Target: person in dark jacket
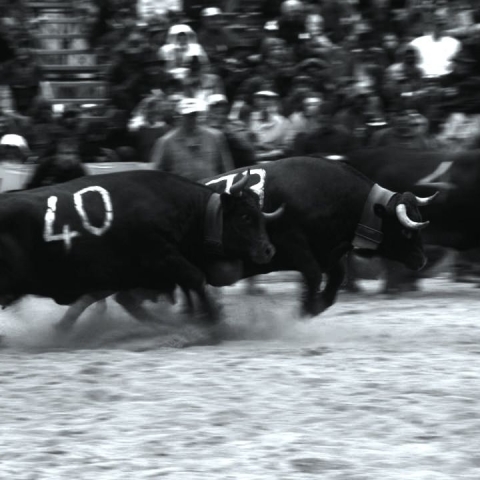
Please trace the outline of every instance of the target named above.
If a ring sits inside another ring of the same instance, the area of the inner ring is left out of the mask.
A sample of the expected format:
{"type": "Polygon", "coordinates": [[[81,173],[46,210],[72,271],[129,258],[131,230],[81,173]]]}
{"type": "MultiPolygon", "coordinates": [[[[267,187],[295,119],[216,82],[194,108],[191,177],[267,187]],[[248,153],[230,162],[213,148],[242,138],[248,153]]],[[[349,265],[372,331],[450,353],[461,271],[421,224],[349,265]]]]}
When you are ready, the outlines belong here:
{"type": "Polygon", "coordinates": [[[68,181],[87,175],[87,171],[81,162],[78,147],[75,143],[69,142],[59,142],[48,152],[44,158],[41,158],[26,186],[27,190],[39,187],[47,186],[68,181]]]}

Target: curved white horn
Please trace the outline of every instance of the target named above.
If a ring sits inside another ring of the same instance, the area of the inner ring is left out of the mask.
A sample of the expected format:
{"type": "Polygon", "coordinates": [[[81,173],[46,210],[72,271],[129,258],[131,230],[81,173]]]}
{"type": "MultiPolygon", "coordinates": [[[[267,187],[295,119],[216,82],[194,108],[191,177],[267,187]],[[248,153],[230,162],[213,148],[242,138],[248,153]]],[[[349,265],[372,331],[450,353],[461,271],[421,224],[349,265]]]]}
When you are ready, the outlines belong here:
{"type": "Polygon", "coordinates": [[[429,204],[438,196],[439,192],[437,190],[432,196],[424,198],[420,197],[415,197],[418,206],[425,206],[429,204]]]}
{"type": "Polygon", "coordinates": [[[231,186],[230,191],[231,195],[235,196],[239,196],[246,185],[250,176],[250,170],[248,170],[246,175],[245,175],[231,186]]]}
{"type": "Polygon", "coordinates": [[[404,227],[414,230],[419,230],[426,227],[429,223],[429,221],[421,222],[417,222],[410,219],[407,214],[406,205],[404,204],[400,204],[396,206],[396,214],[399,221],[404,227]]]}
{"type": "Polygon", "coordinates": [[[283,214],[285,210],[285,204],[283,204],[273,212],[266,213],[268,212],[262,212],[263,217],[268,221],[271,221],[279,219],[283,214]]]}

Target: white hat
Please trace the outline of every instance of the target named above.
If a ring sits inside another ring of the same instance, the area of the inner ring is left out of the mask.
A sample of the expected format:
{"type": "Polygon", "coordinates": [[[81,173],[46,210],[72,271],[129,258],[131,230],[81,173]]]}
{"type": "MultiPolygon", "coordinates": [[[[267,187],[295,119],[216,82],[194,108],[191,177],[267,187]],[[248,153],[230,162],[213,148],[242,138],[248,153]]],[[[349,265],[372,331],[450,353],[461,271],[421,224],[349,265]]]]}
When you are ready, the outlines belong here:
{"type": "Polygon", "coordinates": [[[193,113],[203,112],[206,111],[206,104],[197,99],[193,98],[184,98],[178,102],[177,109],[178,113],[182,115],[187,115],[193,113]]]}
{"type": "Polygon", "coordinates": [[[255,96],[259,96],[274,97],[278,97],[278,94],[272,91],[267,90],[263,90],[254,93],[255,96]]]}
{"type": "Polygon", "coordinates": [[[26,141],[22,136],[15,134],[7,134],[2,137],[0,141],[0,145],[7,145],[14,146],[18,147],[21,151],[26,152],[30,151],[28,145],[26,141]]]}
{"type": "Polygon", "coordinates": [[[209,7],[202,10],[201,15],[204,17],[208,17],[222,14],[222,12],[219,8],[215,7],[209,7]]]}
{"type": "Polygon", "coordinates": [[[222,94],[212,94],[208,96],[207,101],[208,105],[210,106],[215,105],[221,103],[227,103],[228,105],[228,100],[226,96],[222,94]]]}

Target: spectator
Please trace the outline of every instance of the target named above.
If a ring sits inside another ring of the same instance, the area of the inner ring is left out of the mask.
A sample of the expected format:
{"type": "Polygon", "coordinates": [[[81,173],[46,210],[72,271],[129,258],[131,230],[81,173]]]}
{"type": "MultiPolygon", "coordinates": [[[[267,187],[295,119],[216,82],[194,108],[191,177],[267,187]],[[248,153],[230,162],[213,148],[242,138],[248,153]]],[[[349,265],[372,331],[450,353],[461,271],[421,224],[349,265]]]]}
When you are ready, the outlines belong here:
{"type": "Polygon", "coordinates": [[[64,110],[59,120],[59,127],[58,134],[63,140],[67,140],[73,143],[80,144],[80,139],[79,141],[81,126],[80,109],[74,105],[67,105],[64,110]]]}
{"type": "Polygon", "coordinates": [[[80,139],[79,152],[81,163],[100,162],[118,162],[120,159],[113,149],[106,148],[107,132],[107,126],[105,120],[93,119],[84,125],[80,134],[80,139]]]}
{"type": "Polygon", "coordinates": [[[142,66],[141,64],[142,73],[140,81],[139,94],[141,100],[152,95],[156,95],[160,92],[165,93],[171,85],[175,78],[166,70],[165,61],[159,58],[156,53],[150,52],[142,61],[142,66]]]}
{"type": "Polygon", "coordinates": [[[28,121],[27,117],[20,117],[10,113],[5,112],[4,110],[0,109],[0,137],[6,134],[18,134],[25,137],[25,132],[28,121]]]}
{"type": "Polygon", "coordinates": [[[24,48],[20,48],[17,52],[15,58],[6,64],[4,68],[4,75],[7,85],[9,86],[13,101],[13,107],[15,111],[22,115],[26,116],[30,114],[30,109],[34,99],[40,94],[40,83],[42,79],[41,69],[28,49],[24,48]]]}
{"type": "Polygon", "coordinates": [[[300,51],[303,57],[313,57],[326,60],[330,57],[331,50],[334,46],[330,39],[325,35],[324,28],[324,21],[322,16],[317,13],[307,13],[305,20],[305,32],[299,36],[302,41],[303,39],[303,45],[300,51]]]}
{"type": "Polygon", "coordinates": [[[78,147],[74,144],[67,142],[60,142],[51,147],[40,160],[27,183],[27,189],[52,185],[58,183],[62,183],[88,174],[81,162],[78,147]]]}
{"type": "Polygon", "coordinates": [[[6,134],[1,137],[0,142],[0,161],[3,162],[17,163],[21,164],[27,162],[30,152],[27,143],[25,139],[19,135],[13,134],[6,134]]]}
{"type": "Polygon", "coordinates": [[[157,53],[160,48],[165,44],[169,27],[169,23],[166,17],[159,15],[149,18],[147,25],[147,36],[149,44],[152,48],[157,53]]]}
{"type": "Polygon", "coordinates": [[[214,7],[209,7],[201,11],[201,22],[198,31],[198,41],[205,50],[216,74],[225,60],[229,49],[234,41],[232,34],[228,30],[223,27],[222,11],[218,8],[214,7]]]}
{"type": "Polygon", "coordinates": [[[135,124],[131,124],[131,129],[135,138],[136,149],[139,155],[139,160],[145,162],[149,161],[151,152],[155,142],[172,128],[165,120],[164,113],[166,104],[162,96],[156,96],[145,99],[139,106],[135,124]]]}
{"type": "Polygon", "coordinates": [[[252,86],[262,83],[271,83],[273,87],[279,94],[282,97],[286,95],[290,89],[295,72],[295,65],[291,53],[288,49],[285,41],[281,39],[273,37],[267,37],[262,41],[261,48],[261,56],[259,60],[259,64],[252,73],[252,74],[239,88],[239,92],[252,92],[252,86]]]}
{"type": "Polygon", "coordinates": [[[202,64],[198,57],[193,56],[191,59],[188,68],[188,73],[183,82],[184,86],[184,93],[186,97],[195,98],[206,102],[209,96],[213,94],[225,94],[223,82],[220,76],[210,72],[210,66],[207,64],[202,64]]]}
{"type": "Polygon", "coordinates": [[[316,125],[311,132],[302,132],[296,135],[294,140],[293,151],[293,155],[345,155],[358,148],[358,142],[354,136],[343,127],[334,123],[332,117],[333,111],[331,103],[324,101],[318,107],[318,114],[316,120],[316,125]]]}
{"type": "Polygon", "coordinates": [[[105,63],[110,61],[112,51],[128,37],[135,29],[135,13],[132,9],[132,5],[119,7],[118,5],[113,5],[108,1],[100,0],[101,4],[96,21],[91,25],[89,33],[89,40],[92,47],[96,49],[98,59],[100,63],[105,63]]]}
{"type": "Polygon", "coordinates": [[[196,34],[188,25],[182,24],[178,24],[171,27],[168,32],[166,42],[159,50],[158,54],[160,58],[164,59],[166,63],[166,70],[176,77],[182,80],[186,77],[192,57],[197,57],[203,65],[208,63],[208,58],[205,51],[202,46],[198,43],[196,34]]]}
{"type": "Polygon", "coordinates": [[[295,51],[301,41],[301,35],[305,33],[305,7],[301,0],[284,0],[281,5],[281,13],[278,19],[278,30],[277,34],[279,38],[283,39],[287,45],[292,46],[295,51]]]}
{"type": "Polygon", "coordinates": [[[396,148],[404,148],[422,150],[427,150],[432,149],[433,143],[428,137],[428,123],[427,119],[414,110],[409,108],[402,108],[393,113],[390,127],[380,130],[373,135],[370,142],[370,146],[375,147],[384,147],[388,146],[396,148]]]}
{"type": "Polygon", "coordinates": [[[284,116],[279,113],[279,94],[270,90],[262,90],[255,93],[253,99],[253,106],[248,118],[247,125],[249,130],[253,136],[258,161],[276,160],[285,156],[285,152],[289,144],[287,144],[291,127],[290,122],[284,116]]]}
{"type": "Polygon", "coordinates": [[[346,131],[356,139],[357,145],[364,146],[368,143],[371,135],[377,130],[385,127],[386,123],[383,117],[383,113],[377,102],[377,97],[371,95],[371,92],[351,86],[346,99],[334,116],[334,123],[345,128],[346,131]]]}
{"type": "Polygon", "coordinates": [[[229,110],[229,106],[226,96],[219,94],[213,94],[208,99],[208,104],[207,125],[220,131],[224,134],[232,157],[233,163],[235,168],[239,168],[256,164],[255,148],[250,134],[244,122],[238,119],[232,120],[228,119],[229,110]]]}
{"type": "Polygon", "coordinates": [[[125,112],[127,117],[140,100],[145,91],[143,83],[143,61],[147,53],[148,47],[143,36],[140,32],[132,31],[121,48],[118,56],[113,62],[106,74],[107,80],[110,90],[110,94],[112,102],[117,108],[125,112]]]}
{"type": "Polygon", "coordinates": [[[155,145],[151,157],[151,161],[155,167],[161,170],[181,175],[194,181],[220,174],[233,169],[233,164],[224,134],[219,131],[200,125],[198,121],[198,116],[204,109],[200,101],[192,98],[185,98],[178,103],[178,110],[180,117],[179,126],[159,139],[155,145]]]}
{"type": "Polygon", "coordinates": [[[384,80],[384,90],[387,96],[396,98],[403,93],[408,92],[415,94],[420,91],[425,87],[425,83],[423,79],[423,71],[419,65],[420,60],[417,48],[409,44],[400,47],[397,51],[397,61],[387,68],[384,80]]]}
{"type": "Polygon", "coordinates": [[[60,128],[53,118],[52,106],[49,101],[41,97],[38,97],[34,100],[31,112],[30,121],[25,136],[32,153],[34,160],[46,155],[46,153],[56,141],[60,133],[60,128]]]}
{"type": "Polygon", "coordinates": [[[321,95],[312,91],[303,93],[299,102],[300,108],[289,116],[289,120],[291,125],[290,131],[287,138],[288,138],[287,145],[292,147],[296,136],[301,132],[308,133],[314,130],[317,125],[317,120],[319,113],[319,109],[322,102],[321,95]]]}
{"type": "Polygon", "coordinates": [[[432,33],[418,37],[409,43],[416,48],[418,52],[420,60],[419,65],[423,72],[424,76],[436,78],[449,73],[452,68],[452,59],[457,54],[460,49],[461,44],[457,39],[444,34],[446,23],[445,17],[439,13],[435,13],[433,17],[432,33]]]}

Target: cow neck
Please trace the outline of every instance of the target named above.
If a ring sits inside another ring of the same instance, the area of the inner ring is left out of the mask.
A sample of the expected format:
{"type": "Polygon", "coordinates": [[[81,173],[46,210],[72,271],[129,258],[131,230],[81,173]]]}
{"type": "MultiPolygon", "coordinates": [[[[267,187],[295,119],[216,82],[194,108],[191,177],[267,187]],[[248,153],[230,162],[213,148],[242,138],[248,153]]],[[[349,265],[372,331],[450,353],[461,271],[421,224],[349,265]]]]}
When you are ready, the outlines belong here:
{"type": "Polygon", "coordinates": [[[204,240],[205,246],[208,252],[219,255],[223,254],[223,212],[220,194],[214,192],[210,197],[208,201],[205,214],[204,235],[205,235],[204,240]]]}
{"type": "Polygon", "coordinates": [[[354,248],[376,250],[383,240],[382,225],[382,219],[374,213],[374,204],[380,204],[386,207],[390,199],[395,193],[382,187],[375,183],[370,191],[366,201],[364,205],[361,217],[356,229],[354,238],[352,244],[354,248]]]}

